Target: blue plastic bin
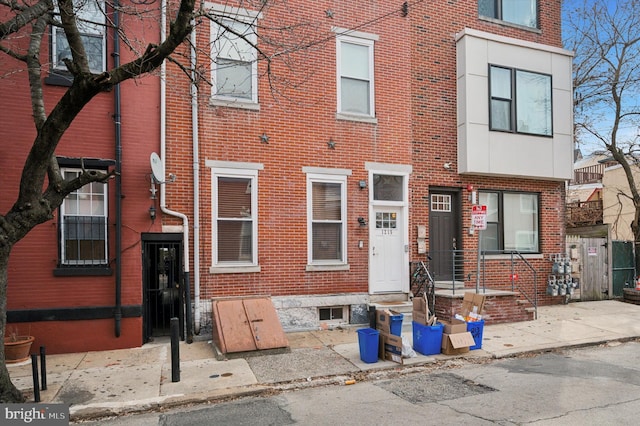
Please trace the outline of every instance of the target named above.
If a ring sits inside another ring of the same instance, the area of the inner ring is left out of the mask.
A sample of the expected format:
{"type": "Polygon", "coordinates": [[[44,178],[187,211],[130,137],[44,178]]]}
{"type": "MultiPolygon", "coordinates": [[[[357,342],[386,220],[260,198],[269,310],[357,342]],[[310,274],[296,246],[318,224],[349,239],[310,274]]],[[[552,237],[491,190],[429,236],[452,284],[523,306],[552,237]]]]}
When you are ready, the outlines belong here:
{"type": "Polygon", "coordinates": [[[404,315],[405,314],[396,314],[398,315],[394,315],[390,316],[390,328],[391,334],[398,336],[401,336],[403,319],[404,315]]]}
{"type": "Polygon", "coordinates": [[[475,345],[471,346],[469,350],[481,349],[482,347],[484,320],[472,322],[467,322],[467,331],[471,333],[474,339],[475,345]]]}
{"type": "Polygon", "coordinates": [[[374,363],[378,361],[379,333],[379,331],[371,328],[357,329],[361,361],[368,363],[374,363]]]}
{"type": "Polygon", "coordinates": [[[441,353],[441,346],[443,334],[443,323],[438,323],[435,325],[429,326],[412,321],[413,331],[413,349],[417,352],[423,355],[433,355],[441,353]]]}

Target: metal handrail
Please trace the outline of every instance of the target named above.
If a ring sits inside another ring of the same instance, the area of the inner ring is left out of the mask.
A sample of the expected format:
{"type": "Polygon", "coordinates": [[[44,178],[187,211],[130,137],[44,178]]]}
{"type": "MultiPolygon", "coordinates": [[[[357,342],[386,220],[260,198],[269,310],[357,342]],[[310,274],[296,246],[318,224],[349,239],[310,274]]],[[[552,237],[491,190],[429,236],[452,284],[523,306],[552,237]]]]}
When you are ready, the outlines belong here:
{"type": "Polygon", "coordinates": [[[520,293],[533,305],[534,309],[534,316],[536,320],[537,318],[538,293],[537,288],[537,272],[533,266],[529,263],[519,251],[510,251],[511,259],[511,278],[512,292],[516,287],[520,293]],[[533,274],[534,286],[534,294],[533,301],[525,291],[518,286],[515,282],[514,268],[515,264],[514,259],[514,255],[518,256],[519,259],[530,269],[533,274]]]}
{"type": "MultiPolygon", "coordinates": [[[[457,280],[470,281],[472,277],[476,277],[476,293],[481,291],[486,294],[486,282],[487,278],[486,271],[486,256],[499,253],[510,255],[511,269],[511,291],[515,292],[516,288],[534,308],[534,315],[537,320],[538,308],[538,290],[537,271],[520,251],[482,251],[480,254],[480,264],[477,263],[477,251],[473,250],[451,250],[449,251],[440,253],[441,256],[451,255],[451,289],[453,296],[456,293],[455,284],[457,280]],[[516,263],[521,260],[527,269],[531,271],[533,278],[534,295],[532,297],[517,285],[515,277],[516,263]],[[480,287],[477,283],[481,283],[480,287]]],[[[436,282],[441,282],[446,281],[441,279],[431,271],[433,278],[436,282]]],[[[431,252],[431,256],[435,259],[438,255],[434,252],[431,252]]]]}

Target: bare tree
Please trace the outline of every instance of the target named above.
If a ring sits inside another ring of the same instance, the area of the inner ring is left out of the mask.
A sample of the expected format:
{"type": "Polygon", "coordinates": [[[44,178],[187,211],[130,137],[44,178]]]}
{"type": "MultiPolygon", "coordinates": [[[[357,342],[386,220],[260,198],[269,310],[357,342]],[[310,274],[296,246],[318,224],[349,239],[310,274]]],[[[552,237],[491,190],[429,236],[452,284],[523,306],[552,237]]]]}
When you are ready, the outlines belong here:
{"type": "MultiPolygon", "coordinates": [[[[166,39],[158,45],[149,44],[146,50],[134,60],[106,72],[96,73],[91,71],[84,44],[81,38],[73,0],[57,0],[57,7],[53,0],[36,0],[30,1],[0,0],[0,52],[22,63],[28,74],[28,93],[31,100],[33,121],[36,129],[36,136],[22,171],[19,192],[14,204],[6,214],[0,215],[0,335],[4,336],[6,325],[8,266],[9,256],[14,245],[36,226],[53,218],[53,214],[68,194],[91,182],[103,181],[109,178],[109,173],[86,171],[73,180],[65,181],[62,176],[55,155],[56,148],[65,132],[81,111],[97,94],[110,90],[118,83],[156,70],[191,33],[195,0],[181,0],[175,11],[166,39]],[[71,85],[49,113],[46,112],[43,92],[41,54],[43,42],[48,44],[47,27],[54,25],[62,29],[73,55],[65,60],[65,64],[73,79],[71,85]]],[[[3,338],[0,342],[0,402],[22,402],[24,398],[11,381],[5,362],[3,338]]]]}
{"type": "Polygon", "coordinates": [[[628,190],[621,194],[632,201],[635,212],[631,226],[634,237],[636,268],[640,267],[640,194],[634,171],[638,166],[639,155],[638,130],[640,119],[640,0],[619,0],[615,2],[604,2],[596,0],[582,0],[570,3],[565,11],[566,46],[574,51],[575,126],[578,143],[594,141],[603,146],[623,169],[628,183],[628,190]]]}

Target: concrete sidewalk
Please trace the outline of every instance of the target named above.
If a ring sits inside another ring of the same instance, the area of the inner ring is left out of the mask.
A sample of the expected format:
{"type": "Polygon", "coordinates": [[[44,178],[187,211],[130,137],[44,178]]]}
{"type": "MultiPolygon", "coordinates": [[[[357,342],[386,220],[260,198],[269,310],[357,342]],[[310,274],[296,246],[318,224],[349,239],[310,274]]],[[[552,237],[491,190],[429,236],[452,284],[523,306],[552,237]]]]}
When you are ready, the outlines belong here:
{"type": "MultiPolygon", "coordinates": [[[[286,389],[329,384],[345,384],[349,380],[361,380],[395,372],[400,368],[416,368],[430,363],[456,358],[499,358],[532,352],[640,338],[640,306],[617,301],[575,302],[574,304],[539,307],[537,320],[517,323],[485,325],[482,348],[459,356],[435,355],[404,358],[404,366],[387,360],[366,365],[360,359],[357,328],[291,333],[287,334],[291,350],[284,353],[253,353],[237,358],[220,361],[216,360],[211,342],[180,343],[180,382],[172,382],[170,341],[159,342],[132,349],[47,356],[47,389],[40,392],[41,402],[69,403],[72,421],[177,406],[286,389]]],[[[8,366],[13,383],[26,394],[33,395],[32,363],[28,362],[8,366]]],[[[412,342],[412,324],[403,324],[403,337],[412,342]]]]}

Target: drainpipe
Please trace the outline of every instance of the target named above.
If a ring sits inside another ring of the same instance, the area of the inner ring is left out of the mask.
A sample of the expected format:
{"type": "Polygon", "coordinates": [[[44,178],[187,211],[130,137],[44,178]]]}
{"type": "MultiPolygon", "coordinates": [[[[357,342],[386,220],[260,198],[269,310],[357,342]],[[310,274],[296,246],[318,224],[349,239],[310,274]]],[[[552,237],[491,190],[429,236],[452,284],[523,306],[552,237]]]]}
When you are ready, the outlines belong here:
{"type": "MultiPolygon", "coordinates": [[[[166,184],[160,184],[160,208],[162,213],[177,217],[182,220],[183,238],[183,255],[184,273],[185,299],[186,311],[185,316],[187,339],[187,343],[192,343],[193,339],[191,315],[190,288],[190,274],[189,270],[190,266],[189,245],[189,226],[188,217],[184,214],[170,209],[166,207],[166,184]]],[[[166,154],[166,60],[161,66],[160,114],[160,138],[161,152],[160,154],[164,170],[166,154]]],[[[166,37],[167,15],[167,0],[162,0],[161,7],[161,23],[160,28],[161,34],[161,42],[165,41],[166,37]]]]}
{"type": "Polygon", "coordinates": [[[199,249],[200,243],[199,187],[199,135],[198,118],[199,114],[198,107],[198,89],[196,83],[196,72],[197,60],[195,47],[196,45],[196,30],[195,21],[192,21],[193,29],[190,36],[191,40],[191,82],[190,86],[192,115],[192,137],[193,171],[194,193],[193,197],[194,208],[194,269],[196,273],[194,277],[194,304],[195,316],[194,320],[195,326],[195,333],[199,335],[200,329],[200,281],[199,277],[200,263],[199,249]]]}
{"type": "MultiPolygon", "coordinates": [[[[115,221],[116,225],[115,230],[115,309],[114,315],[115,323],[115,336],[120,338],[121,332],[121,323],[122,315],[121,296],[122,290],[121,273],[122,221],[122,186],[121,173],[122,151],[121,128],[121,101],[120,84],[116,84],[114,88],[114,105],[115,139],[115,158],[116,162],[115,167],[115,183],[116,187],[115,204],[116,216],[115,221]]],[[[119,4],[118,0],[114,0],[113,6],[114,8],[113,18],[114,28],[114,48],[112,55],[114,59],[114,68],[120,67],[120,48],[119,25],[119,4]]]]}

